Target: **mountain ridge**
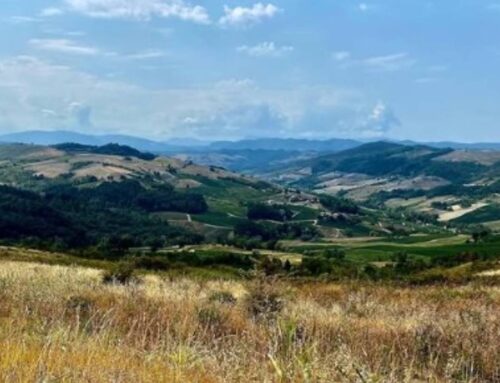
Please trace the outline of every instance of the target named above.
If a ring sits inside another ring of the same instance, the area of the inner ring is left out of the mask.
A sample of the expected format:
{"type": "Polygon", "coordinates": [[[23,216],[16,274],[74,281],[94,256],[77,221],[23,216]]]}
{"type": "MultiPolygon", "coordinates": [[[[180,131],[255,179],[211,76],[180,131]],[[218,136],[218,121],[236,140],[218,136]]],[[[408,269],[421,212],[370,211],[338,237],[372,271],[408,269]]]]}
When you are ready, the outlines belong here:
{"type": "MultiPolygon", "coordinates": [[[[177,138],[161,141],[135,136],[120,134],[97,135],[67,130],[55,130],[51,131],[35,130],[17,132],[0,135],[0,142],[9,143],[27,143],[43,145],[52,145],[70,142],[89,145],[103,145],[109,143],[116,143],[131,146],[140,150],[160,152],[206,151],[254,149],[298,151],[315,151],[319,152],[344,150],[365,144],[367,141],[352,139],[337,138],[323,139],[271,138],[260,138],[244,139],[233,141],[222,141],[206,142],[193,139],[177,138]]],[[[445,148],[479,150],[500,150],[500,143],[492,142],[465,143],[461,142],[445,141],[430,142],[428,141],[420,142],[409,140],[381,139],[382,141],[393,142],[406,145],[425,145],[438,148],[445,148]]]]}

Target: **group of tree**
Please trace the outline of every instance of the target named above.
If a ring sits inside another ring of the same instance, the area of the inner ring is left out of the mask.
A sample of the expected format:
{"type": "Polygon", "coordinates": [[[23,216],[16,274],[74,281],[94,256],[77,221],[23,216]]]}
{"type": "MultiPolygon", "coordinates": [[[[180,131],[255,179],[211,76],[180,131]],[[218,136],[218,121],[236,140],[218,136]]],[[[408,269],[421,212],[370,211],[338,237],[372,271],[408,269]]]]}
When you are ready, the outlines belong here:
{"type": "Polygon", "coordinates": [[[309,224],[301,223],[290,223],[276,224],[268,222],[258,222],[247,220],[242,220],[235,225],[234,230],[235,235],[250,238],[258,238],[264,241],[290,239],[299,239],[309,240],[315,237],[320,237],[321,235],[317,228],[309,224]]]}
{"type": "Polygon", "coordinates": [[[152,212],[169,211],[190,213],[195,214],[207,212],[208,206],[204,198],[201,194],[186,192],[178,192],[170,184],[158,184],[147,188],[136,180],[125,180],[120,182],[105,182],[94,188],[77,188],[71,185],[63,185],[52,187],[45,192],[45,198],[52,202],[58,202],[63,204],[67,207],[82,208],[82,204],[87,205],[91,205],[95,208],[101,209],[112,208],[125,208],[135,210],[142,210],[146,212],[152,212]]]}
{"type": "Polygon", "coordinates": [[[327,195],[321,195],[319,200],[320,200],[321,205],[333,213],[359,214],[360,210],[359,206],[353,201],[349,199],[327,195]]]}
{"type": "Polygon", "coordinates": [[[53,146],[56,148],[63,151],[71,153],[89,153],[107,155],[111,155],[127,157],[133,157],[148,161],[154,160],[156,157],[154,154],[143,152],[129,146],[112,143],[101,146],[84,145],[75,143],[64,143],[53,146]]]}
{"type": "Polygon", "coordinates": [[[261,203],[253,203],[248,206],[247,214],[247,218],[251,220],[268,220],[284,222],[289,220],[293,217],[293,213],[288,206],[282,205],[269,204],[261,203]]]}
{"type": "Polygon", "coordinates": [[[177,192],[166,186],[148,190],[135,180],[117,183],[105,183],[95,188],[77,188],[70,186],[58,186],[41,193],[37,193],[6,186],[0,186],[0,240],[45,248],[66,249],[79,249],[93,247],[104,252],[120,253],[124,248],[147,245],[151,243],[162,244],[180,244],[199,243],[203,237],[178,227],[170,226],[167,222],[154,217],[151,212],[169,210],[188,212],[201,212],[206,210],[206,203],[201,195],[177,192]]]}

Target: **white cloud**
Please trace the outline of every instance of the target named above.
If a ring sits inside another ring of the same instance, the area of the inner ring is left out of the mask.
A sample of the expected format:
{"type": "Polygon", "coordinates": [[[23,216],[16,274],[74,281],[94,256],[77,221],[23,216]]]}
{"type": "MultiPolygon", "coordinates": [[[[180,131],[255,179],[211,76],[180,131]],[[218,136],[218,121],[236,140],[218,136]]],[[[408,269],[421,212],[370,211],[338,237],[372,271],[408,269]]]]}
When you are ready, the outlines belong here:
{"type": "Polygon", "coordinates": [[[400,121],[391,109],[386,105],[383,102],[379,101],[373,108],[364,124],[364,128],[363,135],[368,136],[379,137],[384,135],[392,129],[401,125],[400,121]]]}
{"type": "Polygon", "coordinates": [[[68,112],[70,117],[76,121],[78,128],[88,128],[92,126],[91,117],[92,112],[92,108],[84,103],[78,102],[71,102],[68,106],[68,112]]]}
{"type": "Polygon", "coordinates": [[[415,62],[407,53],[397,53],[395,54],[381,56],[371,57],[363,60],[362,64],[371,69],[379,71],[396,71],[413,66],[415,62]]]}
{"type": "Polygon", "coordinates": [[[199,5],[191,5],[181,0],[64,0],[71,11],[80,13],[90,17],[101,18],[113,18],[143,20],[148,20],[153,17],[174,18],[201,24],[206,24],[210,23],[210,18],[206,9],[199,5]]]}
{"type": "Polygon", "coordinates": [[[101,56],[114,59],[131,60],[147,60],[159,58],[166,56],[166,52],[158,49],[152,49],[130,53],[120,53],[109,51],[105,51],[92,46],[84,45],[69,39],[33,39],[28,42],[36,48],[40,50],[50,51],[67,54],[90,56],[101,56]]]}
{"type": "Polygon", "coordinates": [[[40,13],[40,16],[45,17],[50,17],[62,15],[64,12],[63,10],[59,8],[55,8],[51,7],[52,8],[47,8],[43,9],[40,13]]]}
{"type": "Polygon", "coordinates": [[[264,42],[254,46],[250,46],[244,45],[237,48],[237,51],[254,57],[281,57],[293,51],[295,49],[291,46],[278,46],[273,42],[264,42]]]}
{"type": "Polygon", "coordinates": [[[362,12],[368,12],[374,9],[375,7],[373,5],[365,3],[359,3],[358,6],[358,10],[362,12]]]}
{"type": "Polygon", "coordinates": [[[6,20],[6,21],[14,24],[18,24],[35,23],[41,21],[37,18],[26,16],[13,16],[6,20]]]}
{"type": "Polygon", "coordinates": [[[351,53],[346,51],[342,51],[340,52],[334,52],[332,56],[341,68],[363,68],[369,71],[382,72],[395,72],[412,67],[417,62],[407,53],[396,53],[388,55],[377,56],[365,58],[363,59],[353,58],[351,53]]]}
{"type": "Polygon", "coordinates": [[[332,53],[332,56],[335,61],[340,62],[348,60],[351,58],[351,53],[347,51],[340,51],[332,53]]]}
{"type": "Polygon", "coordinates": [[[183,126],[187,126],[192,134],[199,137],[203,137],[214,132],[221,137],[238,138],[244,131],[247,135],[258,136],[270,136],[278,134],[286,129],[288,122],[287,117],[283,115],[271,105],[268,103],[260,103],[256,102],[252,103],[238,105],[225,109],[215,110],[201,118],[185,117],[183,126]]]}
{"type": "Polygon", "coordinates": [[[225,16],[219,19],[219,23],[224,26],[243,26],[258,23],[265,19],[271,19],[282,10],[272,4],[256,3],[251,7],[238,7],[232,8],[228,6],[224,7],[225,16]]]}
{"type": "Polygon", "coordinates": [[[121,133],[163,139],[174,136],[209,137],[213,139],[235,139],[253,135],[311,137],[376,135],[395,124],[396,119],[385,103],[374,109],[373,102],[356,92],[320,87],[285,89],[262,88],[250,80],[229,80],[202,87],[150,89],[113,80],[89,75],[65,66],[54,65],[32,57],[19,57],[0,60],[0,133],[33,129],[84,129],[89,133],[121,133]]]}
{"type": "Polygon", "coordinates": [[[80,45],[72,40],[66,39],[32,39],[28,42],[36,48],[41,50],[52,51],[61,53],[81,55],[96,55],[100,53],[100,52],[96,47],[80,45]]]}
{"type": "Polygon", "coordinates": [[[135,53],[122,56],[124,57],[122,58],[133,60],[146,60],[150,59],[161,58],[166,56],[165,52],[161,50],[151,49],[153,50],[148,50],[135,53]]]}

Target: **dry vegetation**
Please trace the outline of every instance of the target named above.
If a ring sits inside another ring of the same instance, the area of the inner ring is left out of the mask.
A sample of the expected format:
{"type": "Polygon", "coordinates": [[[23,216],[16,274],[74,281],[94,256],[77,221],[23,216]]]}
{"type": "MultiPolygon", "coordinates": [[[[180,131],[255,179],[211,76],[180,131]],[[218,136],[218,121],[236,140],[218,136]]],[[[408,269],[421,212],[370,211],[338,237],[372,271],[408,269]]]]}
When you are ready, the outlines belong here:
{"type": "Polygon", "coordinates": [[[102,270],[2,261],[0,265],[0,382],[344,382],[500,382],[500,320],[500,289],[492,285],[443,286],[410,288],[352,283],[346,284],[310,283],[293,284],[279,281],[211,281],[146,275],[142,277],[142,283],[128,285],[102,284],[102,270]]]}
{"type": "MultiPolygon", "coordinates": [[[[189,177],[200,176],[213,180],[233,178],[246,181],[250,183],[256,183],[255,179],[234,173],[230,171],[213,167],[200,166],[189,161],[185,162],[177,158],[159,157],[152,161],[131,157],[125,157],[117,155],[78,153],[69,154],[52,148],[27,146],[25,150],[28,154],[14,157],[19,163],[15,161],[11,164],[20,170],[53,179],[71,173],[73,179],[81,179],[89,176],[93,176],[101,180],[110,179],[119,179],[123,177],[129,178],[149,174],[159,175],[174,183],[178,183],[178,188],[195,187],[202,185],[198,181],[175,176],[180,175],[189,177]]],[[[9,147],[4,147],[0,152],[0,159],[5,158],[5,153],[10,153],[9,147]]]]}

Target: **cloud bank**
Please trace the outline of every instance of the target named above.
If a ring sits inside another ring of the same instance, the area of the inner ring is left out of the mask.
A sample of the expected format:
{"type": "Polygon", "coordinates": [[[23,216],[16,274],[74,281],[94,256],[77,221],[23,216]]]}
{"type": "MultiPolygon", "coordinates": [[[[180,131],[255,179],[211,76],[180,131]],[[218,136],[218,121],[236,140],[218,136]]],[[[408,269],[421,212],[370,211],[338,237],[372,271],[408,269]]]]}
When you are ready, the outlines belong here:
{"type": "Polygon", "coordinates": [[[256,3],[251,7],[236,7],[232,8],[228,6],[224,7],[225,15],[218,22],[223,26],[245,26],[258,23],[266,19],[270,19],[277,15],[282,10],[273,4],[256,3]]]}
{"type": "Polygon", "coordinates": [[[202,6],[189,4],[181,0],[65,0],[65,4],[70,11],[80,13],[87,16],[96,18],[148,20],[153,17],[174,18],[201,24],[206,24],[210,23],[210,18],[206,9],[202,6]]]}
{"type": "Polygon", "coordinates": [[[264,42],[254,46],[250,46],[244,45],[237,48],[238,52],[246,54],[253,57],[282,57],[287,54],[293,51],[295,49],[291,46],[278,46],[273,42],[264,42]]]}
{"type": "Polygon", "coordinates": [[[30,129],[78,129],[96,133],[103,132],[131,134],[160,139],[171,137],[210,137],[214,139],[236,139],[250,136],[343,137],[382,137],[400,122],[387,105],[367,100],[363,95],[353,91],[318,87],[307,87],[290,90],[263,88],[249,80],[231,80],[197,88],[183,88],[155,90],[92,76],[64,66],[54,65],[32,57],[18,57],[13,59],[0,60],[0,131],[9,132],[30,129]]]}

